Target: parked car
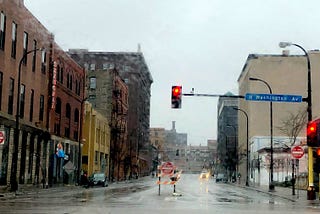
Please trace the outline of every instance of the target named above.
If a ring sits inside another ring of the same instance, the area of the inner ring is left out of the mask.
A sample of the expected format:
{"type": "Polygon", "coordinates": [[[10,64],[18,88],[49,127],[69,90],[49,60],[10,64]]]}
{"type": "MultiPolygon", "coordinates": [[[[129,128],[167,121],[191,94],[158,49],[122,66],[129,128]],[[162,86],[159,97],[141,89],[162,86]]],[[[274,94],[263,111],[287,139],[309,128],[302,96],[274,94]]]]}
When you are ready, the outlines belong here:
{"type": "Polygon", "coordinates": [[[225,182],[226,183],[227,182],[227,178],[226,178],[225,174],[220,173],[218,174],[217,174],[216,178],[216,182],[225,182]]]}
{"type": "Polygon", "coordinates": [[[108,186],[108,182],[107,178],[104,173],[93,173],[93,174],[89,176],[88,181],[89,179],[89,186],[95,186],[100,185],[104,187],[108,186]]]}

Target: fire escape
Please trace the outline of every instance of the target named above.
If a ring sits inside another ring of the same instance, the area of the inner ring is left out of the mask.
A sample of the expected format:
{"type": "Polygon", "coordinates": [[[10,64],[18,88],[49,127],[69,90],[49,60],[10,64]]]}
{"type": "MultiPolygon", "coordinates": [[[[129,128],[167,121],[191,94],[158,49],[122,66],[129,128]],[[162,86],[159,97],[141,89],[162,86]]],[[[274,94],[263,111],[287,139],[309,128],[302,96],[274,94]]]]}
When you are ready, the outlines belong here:
{"type": "MultiPolygon", "coordinates": [[[[125,139],[126,134],[127,120],[126,116],[127,114],[127,109],[123,106],[125,106],[123,93],[116,77],[113,80],[112,102],[111,121],[111,137],[110,154],[111,164],[110,162],[111,171],[110,173],[112,182],[116,177],[117,181],[125,179],[125,170],[124,163],[126,155],[126,143],[125,145],[126,137],[125,139]]],[[[115,70],[115,76],[117,73],[115,70]]]]}

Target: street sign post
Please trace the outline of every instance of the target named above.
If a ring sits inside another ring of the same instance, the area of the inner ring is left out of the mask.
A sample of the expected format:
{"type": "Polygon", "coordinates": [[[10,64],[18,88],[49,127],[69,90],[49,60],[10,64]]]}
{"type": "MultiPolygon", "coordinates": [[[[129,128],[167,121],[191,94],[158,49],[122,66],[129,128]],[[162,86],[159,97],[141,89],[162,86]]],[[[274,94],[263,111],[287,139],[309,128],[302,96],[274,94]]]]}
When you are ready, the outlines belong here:
{"type": "Polygon", "coordinates": [[[302,102],[302,96],[298,95],[279,94],[258,94],[249,93],[245,94],[245,100],[250,101],[258,101],[275,102],[294,102],[299,103],[297,102],[302,102]]]}
{"type": "Polygon", "coordinates": [[[299,158],[303,157],[304,153],[304,149],[300,146],[294,146],[291,150],[291,154],[293,158],[297,159],[301,159],[299,158]]]}
{"type": "Polygon", "coordinates": [[[5,132],[4,131],[0,131],[0,145],[3,144],[4,144],[5,140],[5,132]]]}

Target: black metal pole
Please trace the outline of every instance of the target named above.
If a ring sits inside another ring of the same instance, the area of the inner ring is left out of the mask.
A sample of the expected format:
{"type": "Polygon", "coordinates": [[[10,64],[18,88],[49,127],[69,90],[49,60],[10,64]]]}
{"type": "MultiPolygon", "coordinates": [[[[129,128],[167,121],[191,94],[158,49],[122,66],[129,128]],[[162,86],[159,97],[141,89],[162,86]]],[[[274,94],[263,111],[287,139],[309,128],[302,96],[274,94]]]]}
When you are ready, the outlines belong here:
{"type": "Polygon", "coordinates": [[[14,145],[12,157],[12,162],[10,180],[10,190],[12,191],[16,191],[18,190],[17,173],[18,155],[19,139],[19,129],[20,109],[20,102],[21,74],[21,67],[24,60],[26,59],[27,55],[41,49],[36,49],[25,52],[19,62],[18,72],[17,93],[16,112],[16,121],[15,126],[14,141],[14,145]]]}
{"type": "MultiPolygon", "coordinates": [[[[272,102],[270,102],[270,176],[269,187],[269,191],[274,191],[273,176],[273,109],[272,102]]],[[[255,78],[250,77],[249,80],[255,81],[259,81],[263,83],[268,87],[270,95],[271,94],[273,94],[270,85],[265,81],[261,79],[255,78]]]]}
{"type": "Polygon", "coordinates": [[[248,132],[249,130],[248,121],[249,123],[248,118],[248,114],[243,110],[239,108],[233,108],[233,109],[240,111],[245,114],[246,120],[246,130],[247,128],[246,137],[246,163],[247,161],[246,168],[246,186],[249,186],[249,170],[250,166],[249,155],[249,136],[248,132]]]}
{"type": "MultiPolygon", "coordinates": [[[[307,61],[307,94],[308,94],[306,99],[307,103],[308,122],[312,121],[312,100],[311,73],[311,67],[310,58],[306,50],[301,46],[297,44],[291,44],[301,49],[304,53],[306,57],[307,61]]],[[[309,171],[309,185],[307,189],[307,199],[310,200],[314,200],[316,197],[316,193],[315,188],[313,183],[311,183],[310,182],[311,181],[313,182],[313,178],[314,174],[312,169],[313,167],[313,162],[311,163],[309,163],[309,168],[312,168],[309,171]]],[[[311,149],[308,149],[308,155],[311,156],[312,154],[313,153],[310,154],[311,149]]],[[[307,134],[307,138],[309,137],[307,134]]]]}

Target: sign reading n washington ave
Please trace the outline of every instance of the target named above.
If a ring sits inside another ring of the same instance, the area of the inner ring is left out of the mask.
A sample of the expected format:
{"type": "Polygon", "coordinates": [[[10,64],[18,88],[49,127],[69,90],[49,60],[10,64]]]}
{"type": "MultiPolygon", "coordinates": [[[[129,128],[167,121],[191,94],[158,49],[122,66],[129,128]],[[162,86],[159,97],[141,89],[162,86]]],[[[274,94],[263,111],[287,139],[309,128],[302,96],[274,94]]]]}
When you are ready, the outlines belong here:
{"type": "Polygon", "coordinates": [[[277,94],[257,94],[247,93],[245,96],[245,100],[254,101],[260,101],[277,102],[302,102],[302,96],[298,95],[277,94]]]}

